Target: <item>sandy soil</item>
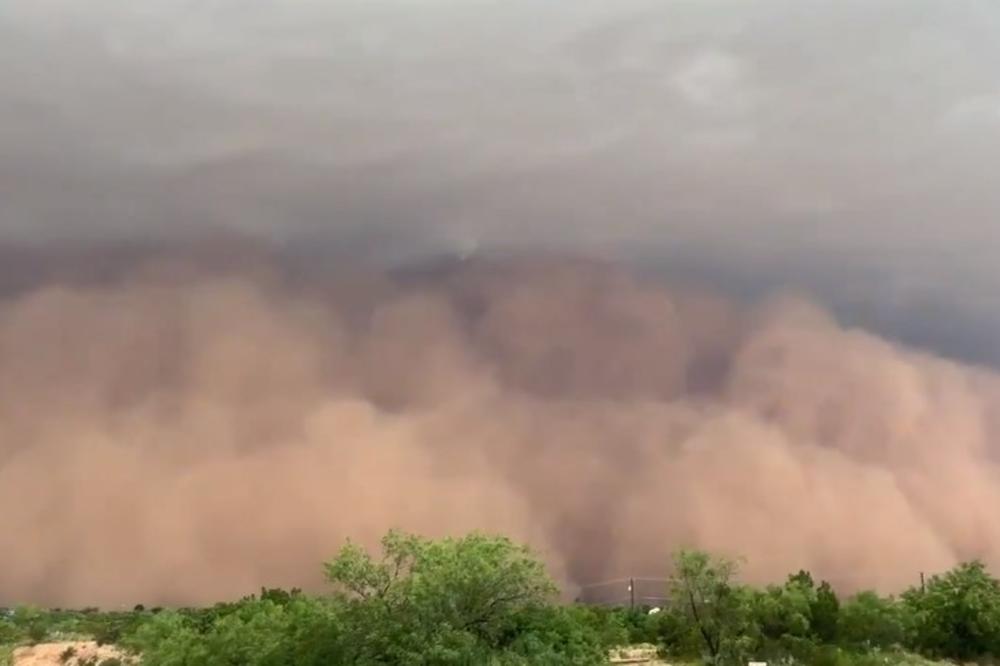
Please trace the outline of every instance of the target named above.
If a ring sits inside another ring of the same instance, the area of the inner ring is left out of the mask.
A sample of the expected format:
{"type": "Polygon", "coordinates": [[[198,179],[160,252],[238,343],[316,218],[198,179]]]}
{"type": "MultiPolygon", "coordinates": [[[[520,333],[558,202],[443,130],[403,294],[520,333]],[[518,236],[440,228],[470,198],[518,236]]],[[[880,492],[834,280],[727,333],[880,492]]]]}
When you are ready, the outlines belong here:
{"type": "Polygon", "coordinates": [[[664,662],[657,659],[657,647],[650,645],[639,645],[620,648],[611,651],[610,656],[610,662],[615,665],[646,666],[670,666],[664,662]]]}
{"type": "Polygon", "coordinates": [[[34,646],[17,648],[13,654],[12,666],[77,666],[92,659],[95,666],[100,664],[102,660],[114,658],[122,659],[122,663],[130,663],[122,653],[112,646],[98,646],[94,641],[78,641],[76,642],[42,643],[34,646]],[[70,648],[74,649],[74,656],[64,662],[60,657],[70,648]]]}

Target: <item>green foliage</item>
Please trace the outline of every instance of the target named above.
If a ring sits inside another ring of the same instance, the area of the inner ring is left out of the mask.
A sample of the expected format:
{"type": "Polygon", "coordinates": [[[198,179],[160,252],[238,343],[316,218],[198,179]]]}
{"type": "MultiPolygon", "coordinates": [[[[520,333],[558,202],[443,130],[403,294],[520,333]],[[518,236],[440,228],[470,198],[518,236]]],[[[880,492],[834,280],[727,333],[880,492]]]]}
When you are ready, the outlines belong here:
{"type": "Polygon", "coordinates": [[[646,617],[645,630],[630,637],[632,643],[652,643],[660,646],[664,652],[675,657],[688,658],[699,657],[703,650],[703,640],[700,634],[689,620],[686,613],[678,610],[674,607],[668,607],[660,612],[646,617]]]}
{"type": "Polygon", "coordinates": [[[14,626],[21,630],[31,643],[38,643],[44,641],[49,633],[49,623],[48,618],[45,612],[38,608],[29,606],[22,606],[15,609],[12,619],[14,626]]]}
{"type": "MultiPolygon", "coordinates": [[[[141,656],[145,666],[265,666],[351,664],[359,666],[604,666],[610,649],[636,643],[654,643],[671,663],[744,664],[750,659],[788,666],[929,666],[933,663],[915,655],[980,662],[1000,653],[1000,585],[979,562],[963,564],[896,598],[863,591],[841,602],[830,585],[801,570],[782,584],[756,588],[736,582],[737,563],[695,550],[676,553],[667,589],[670,602],[653,615],[645,609],[609,609],[556,603],[556,588],[532,552],[502,537],[473,534],[457,539],[431,540],[399,532],[388,533],[377,556],[349,542],[324,568],[335,593],[328,597],[308,596],[299,590],[261,589],[258,595],[205,608],[147,609],[140,605],[127,612],[52,610],[24,607],[0,616],[0,663],[5,663],[14,647],[32,642],[92,636],[100,643],[114,643],[141,656]]],[[[121,666],[118,659],[94,660],[90,666],[121,666]]],[[[67,651],[61,656],[65,664],[79,659],[67,651]]]]}
{"type": "Polygon", "coordinates": [[[563,607],[552,605],[534,608],[516,615],[511,621],[504,641],[507,651],[524,659],[531,659],[530,663],[573,664],[604,664],[609,649],[628,642],[628,634],[620,615],[603,610],[578,606],[563,607]]]}
{"type": "Polygon", "coordinates": [[[144,663],[148,666],[191,666],[206,662],[207,658],[202,643],[203,635],[194,629],[191,622],[179,612],[168,611],[159,614],[139,627],[135,634],[126,638],[125,645],[142,654],[144,663]]]}
{"type": "Polygon", "coordinates": [[[604,664],[608,645],[626,637],[626,631],[615,615],[591,609],[562,607],[552,603],[556,589],[541,564],[528,550],[503,538],[474,534],[458,539],[431,540],[392,531],[383,540],[379,559],[350,542],[324,569],[339,593],[332,599],[312,599],[296,591],[261,590],[260,600],[250,597],[233,604],[219,604],[207,610],[166,611],[148,617],[127,643],[142,655],[146,666],[195,666],[221,664],[267,666],[291,663],[307,665],[334,664],[464,665],[495,663],[604,664]]]}
{"type": "Polygon", "coordinates": [[[817,589],[810,605],[811,624],[812,634],[818,641],[825,643],[835,643],[839,638],[840,614],[840,602],[828,581],[823,581],[817,589]]]}
{"type": "Polygon", "coordinates": [[[909,609],[905,604],[890,597],[883,598],[873,591],[864,591],[850,598],[841,608],[839,630],[844,644],[856,649],[889,648],[906,644],[910,619],[909,609]]]}
{"type": "Polygon", "coordinates": [[[361,617],[370,634],[366,658],[397,663],[421,663],[417,657],[433,650],[435,663],[459,663],[480,648],[502,649],[509,638],[509,628],[518,613],[546,606],[552,601],[557,590],[540,562],[525,547],[515,545],[506,538],[472,534],[459,539],[430,540],[393,531],[382,540],[382,556],[377,560],[355,544],[347,544],[337,557],[326,565],[327,578],[344,593],[353,617],[361,617]]]}
{"type": "Polygon", "coordinates": [[[701,638],[707,661],[711,663],[737,663],[743,660],[751,646],[748,605],[750,593],[733,582],[738,569],[736,562],[723,558],[715,558],[701,551],[681,550],[674,555],[673,573],[667,585],[673,612],[683,618],[701,638]]]}
{"type": "Polygon", "coordinates": [[[119,643],[125,636],[134,632],[136,628],[146,620],[147,616],[143,611],[127,612],[92,613],[83,618],[79,624],[80,630],[89,635],[100,645],[111,645],[119,643]]]}
{"type": "Polygon", "coordinates": [[[654,613],[648,608],[639,607],[614,610],[600,609],[604,612],[608,612],[615,619],[615,623],[623,628],[625,632],[624,639],[615,640],[616,645],[631,644],[643,644],[656,643],[658,639],[656,620],[662,615],[662,611],[658,610],[654,613]]]}
{"type": "Polygon", "coordinates": [[[16,625],[13,622],[6,619],[0,619],[0,644],[11,644],[19,642],[24,637],[24,632],[16,625]]]}
{"type": "Polygon", "coordinates": [[[840,605],[829,584],[823,581],[818,588],[809,572],[801,571],[791,577],[781,586],[773,585],[752,593],[750,611],[751,618],[745,631],[755,657],[772,661],[792,659],[805,663],[817,663],[831,658],[823,646],[833,646],[839,632],[840,614],[840,605]]]}
{"type": "Polygon", "coordinates": [[[783,586],[768,586],[765,591],[754,595],[752,612],[758,629],[765,638],[776,640],[786,637],[806,638],[811,636],[811,627],[812,621],[811,608],[815,590],[793,580],[783,586]]]}
{"type": "Polygon", "coordinates": [[[913,642],[916,648],[927,654],[964,660],[1000,654],[1000,582],[989,574],[981,562],[969,562],[961,565],[942,575],[931,577],[925,590],[913,589],[904,594],[904,599],[912,613],[913,642]]]}

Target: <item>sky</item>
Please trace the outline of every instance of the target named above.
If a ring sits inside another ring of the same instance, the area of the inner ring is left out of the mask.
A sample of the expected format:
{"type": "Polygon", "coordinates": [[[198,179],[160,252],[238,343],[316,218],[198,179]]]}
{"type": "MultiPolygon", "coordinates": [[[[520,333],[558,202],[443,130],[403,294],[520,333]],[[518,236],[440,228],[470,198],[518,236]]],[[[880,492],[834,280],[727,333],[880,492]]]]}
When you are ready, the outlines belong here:
{"type": "Polygon", "coordinates": [[[825,2],[810,0],[597,1],[371,0],[222,0],[194,4],[173,0],[5,0],[0,9],[0,242],[9,246],[162,241],[224,231],[332,256],[346,249],[392,262],[447,252],[461,255],[496,246],[544,248],[644,262],[657,270],[692,271],[734,289],[808,288],[850,320],[973,361],[1000,362],[1000,328],[997,164],[1000,160],[1000,7],[988,0],[825,2]]]}
{"type": "Polygon", "coordinates": [[[541,547],[564,583],[659,571],[668,547],[684,542],[748,555],[760,580],[808,566],[850,590],[868,584],[892,591],[970,556],[1000,564],[1000,533],[989,511],[1000,501],[1000,226],[1000,5],[994,0],[504,0],[0,0],[0,504],[20,509],[0,514],[0,598],[59,603],[204,602],[319,575],[309,568],[350,535],[372,542],[384,527],[497,529],[541,547]]]}

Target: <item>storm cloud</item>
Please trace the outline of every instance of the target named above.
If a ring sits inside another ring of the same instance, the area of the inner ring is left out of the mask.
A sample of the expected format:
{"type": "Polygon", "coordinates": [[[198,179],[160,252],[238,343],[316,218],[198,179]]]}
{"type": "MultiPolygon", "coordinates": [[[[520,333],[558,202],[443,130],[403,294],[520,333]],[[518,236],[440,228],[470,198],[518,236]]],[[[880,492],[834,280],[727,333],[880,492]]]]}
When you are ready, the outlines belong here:
{"type": "Polygon", "coordinates": [[[451,1],[335,2],[216,1],[195,7],[167,0],[141,3],[10,0],[0,10],[0,241],[21,243],[176,239],[218,230],[332,252],[342,247],[386,261],[493,246],[548,247],[678,267],[683,260],[734,285],[792,283],[817,291],[843,315],[888,333],[973,360],[997,362],[997,193],[994,176],[1000,151],[999,10],[993,2],[902,0],[873,3],[776,0],[752,3],[726,1],[520,2],[451,1]]]}

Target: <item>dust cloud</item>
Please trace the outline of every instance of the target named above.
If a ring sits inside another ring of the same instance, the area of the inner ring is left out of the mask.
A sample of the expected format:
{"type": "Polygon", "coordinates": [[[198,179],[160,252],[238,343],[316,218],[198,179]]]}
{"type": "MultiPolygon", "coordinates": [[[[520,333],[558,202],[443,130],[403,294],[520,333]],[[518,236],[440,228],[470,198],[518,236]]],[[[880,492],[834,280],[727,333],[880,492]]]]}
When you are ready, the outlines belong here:
{"type": "Polygon", "coordinates": [[[200,262],[150,261],[99,280],[48,277],[2,296],[0,313],[0,600],[87,605],[203,603],[250,593],[262,585],[321,586],[320,565],[348,537],[372,544],[390,526],[439,536],[474,529],[503,532],[532,544],[568,586],[624,575],[662,575],[671,549],[688,544],[747,557],[746,577],[766,581],[804,566],[849,590],[871,585],[892,591],[969,556],[1000,564],[1000,527],[990,515],[1000,501],[996,443],[1000,431],[1000,381],[993,372],[943,360],[840,325],[818,306],[791,294],[750,305],[686,285],[666,285],[616,266],[552,257],[477,259],[410,273],[328,269],[321,277],[297,274],[264,259],[209,272],[200,262]]]}

